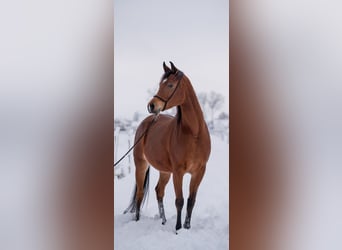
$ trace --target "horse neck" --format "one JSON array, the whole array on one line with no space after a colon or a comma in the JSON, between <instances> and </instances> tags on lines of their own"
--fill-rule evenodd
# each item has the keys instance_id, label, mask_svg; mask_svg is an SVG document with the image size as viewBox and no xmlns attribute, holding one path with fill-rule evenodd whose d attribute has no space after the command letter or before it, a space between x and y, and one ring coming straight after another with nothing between
<instances>
[{"instance_id":1,"label":"horse neck","mask_svg":"<svg viewBox=\"0 0 342 250\"><path fill-rule=\"evenodd\" d=\"M205 123L203 114L199 103L195 93L190 83L186 83L186 89L185 91L186 95L185 100L182 104L177 107L177 116L178 122L182 131L182 132L189 133L189 132L195 137L196 137L203 131L203 127Z\"/></svg>"}]
</instances>

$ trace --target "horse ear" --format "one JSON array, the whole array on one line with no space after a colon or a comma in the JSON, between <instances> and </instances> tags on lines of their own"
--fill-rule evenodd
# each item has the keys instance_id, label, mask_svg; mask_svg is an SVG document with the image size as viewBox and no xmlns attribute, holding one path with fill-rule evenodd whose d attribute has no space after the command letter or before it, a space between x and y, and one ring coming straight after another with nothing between
<instances>
[{"instance_id":1,"label":"horse ear","mask_svg":"<svg viewBox=\"0 0 342 250\"><path fill-rule=\"evenodd\" d=\"M165 64L165 60L163 63L163 68L165 73L167 73L171 71L171 69Z\"/></svg>"},{"instance_id":2,"label":"horse ear","mask_svg":"<svg viewBox=\"0 0 342 250\"><path fill-rule=\"evenodd\" d=\"M170 60L171 67L171 71L174 73L176 73L178 70Z\"/></svg>"}]
</instances>

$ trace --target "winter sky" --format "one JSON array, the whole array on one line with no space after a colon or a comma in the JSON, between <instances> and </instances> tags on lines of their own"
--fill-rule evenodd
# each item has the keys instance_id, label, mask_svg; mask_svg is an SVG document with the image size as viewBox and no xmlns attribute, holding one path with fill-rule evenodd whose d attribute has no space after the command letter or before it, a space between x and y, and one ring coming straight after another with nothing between
<instances>
[{"instance_id":1,"label":"winter sky","mask_svg":"<svg viewBox=\"0 0 342 250\"><path fill-rule=\"evenodd\" d=\"M148 93L148 89L156 89L163 71L162 66L163 61L171 61L190 78L197 93L214 91L224 95L225 101L222 110L228 112L228 57L229 45L228 20L229 14L228 0L192 0L186 1L176 0L172 1L150 0L143 1L133 0L114 0L114 113L116 118L131 118L135 111L148 114L146 107L148 101L151 97Z\"/></svg>"}]
</instances>

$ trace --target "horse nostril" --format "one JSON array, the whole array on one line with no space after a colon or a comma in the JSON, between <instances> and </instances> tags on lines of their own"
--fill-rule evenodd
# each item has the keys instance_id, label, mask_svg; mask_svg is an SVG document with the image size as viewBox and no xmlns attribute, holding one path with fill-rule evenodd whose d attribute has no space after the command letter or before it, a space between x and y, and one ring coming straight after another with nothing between
<instances>
[{"instance_id":1,"label":"horse nostril","mask_svg":"<svg viewBox=\"0 0 342 250\"><path fill-rule=\"evenodd\" d=\"M151 114L154 110L154 104L152 103L151 102L148 106L148 110Z\"/></svg>"}]
</instances>

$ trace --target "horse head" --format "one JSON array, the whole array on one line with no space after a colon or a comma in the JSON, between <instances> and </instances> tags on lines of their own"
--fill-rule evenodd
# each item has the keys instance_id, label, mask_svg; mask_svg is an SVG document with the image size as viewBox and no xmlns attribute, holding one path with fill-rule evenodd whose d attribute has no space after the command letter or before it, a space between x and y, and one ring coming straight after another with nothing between
<instances>
[{"instance_id":1,"label":"horse head","mask_svg":"<svg viewBox=\"0 0 342 250\"><path fill-rule=\"evenodd\" d=\"M170 62L172 68L170 68L163 62L164 73L159 84L159 89L157 93L149 102L147 107L149 112L157 114L161 111L163 111L179 105L183 103L185 98L184 88L182 83L184 75L182 71L178 70L172 62Z\"/></svg>"}]
</instances>

